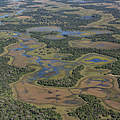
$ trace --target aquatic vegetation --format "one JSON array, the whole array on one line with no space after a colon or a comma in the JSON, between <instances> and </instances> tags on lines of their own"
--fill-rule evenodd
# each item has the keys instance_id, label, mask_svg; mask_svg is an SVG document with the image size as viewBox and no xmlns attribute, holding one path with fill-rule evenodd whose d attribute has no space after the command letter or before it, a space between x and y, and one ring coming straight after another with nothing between
<instances>
[{"instance_id":1,"label":"aquatic vegetation","mask_svg":"<svg viewBox=\"0 0 120 120\"><path fill-rule=\"evenodd\" d=\"M93 64L97 65L98 63L98 65L103 64L105 64L113 62L113 60L114 59L103 56L94 54L92 55L93 54L89 55L90 54L86 55L86 56L82 58L82 61L87 64Z\"/></svg>"},{"instance_id":2,"label":"aquatic vegetation","mask_svg":"<svg viewBox=\"0 0 120 120\"><path fill-rule=\"evenodd\" d=\"M94 63L101 62L109 62L107 60L103 60L98 58L96 58L89 60L84 60L87 62L96 62Z\"/></svg>"}]
</instances>

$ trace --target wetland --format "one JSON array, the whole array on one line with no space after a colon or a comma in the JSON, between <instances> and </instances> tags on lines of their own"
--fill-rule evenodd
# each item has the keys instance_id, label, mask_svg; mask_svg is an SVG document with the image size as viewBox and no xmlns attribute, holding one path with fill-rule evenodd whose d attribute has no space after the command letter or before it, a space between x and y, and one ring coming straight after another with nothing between
<instances>
[{"instance_id":1,"label":"wetland","mask_svg":"<svg viewBox=\"0 0 120 120\"><path fill-rule=\"evenodd\" d=\"M11 119L30 119L37 120L35 119L48 120L79 120L83 119L90 120L119 120L120 116L120 67L120 43L119 8L118 1L106 0L67 0L4 0L0 2L0 77L0 106L2 110L0 113L0 119L6 120Z\"/></svg>"}]
</instances>

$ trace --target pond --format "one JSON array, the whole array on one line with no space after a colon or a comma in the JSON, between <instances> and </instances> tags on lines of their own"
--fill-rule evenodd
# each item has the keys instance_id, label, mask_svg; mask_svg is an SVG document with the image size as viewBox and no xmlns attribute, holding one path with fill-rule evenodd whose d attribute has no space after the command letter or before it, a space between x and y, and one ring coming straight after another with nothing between
<instances>
[{"instance_id":1,"label":"pond","mask_svg":"<svg viewBox=\"0 0 120 120\"><path fill-rule=\"evenodd\" d=\"M93 62L97 63L102 62L109 62L107 60L103 60L98 58L96 58L89 60L84 60L87 62Z\"/></svg>"}]
</instances>

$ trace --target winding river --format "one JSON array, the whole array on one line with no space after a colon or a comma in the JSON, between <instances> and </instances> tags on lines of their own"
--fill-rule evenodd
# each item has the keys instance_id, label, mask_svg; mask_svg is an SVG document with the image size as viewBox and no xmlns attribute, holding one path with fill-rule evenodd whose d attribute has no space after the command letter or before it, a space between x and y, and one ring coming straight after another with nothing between
<instances>
[{"instance_id":1,"label":"winding river","mask_svg":"<svg viewBox=\"0 0 120 120\"><path fill-rule=\"evenodd\" d=\"M70 62L65 62L59 59L57 55L57 58L55 59L43 59L39 56L33 55L29 55L26 53L34 50L39 48L35 47L37 48L32 48L28 45L30 44L26 45L26 41L28 44L31 40L32 39L24 38L24 41L23 38L19 37L20 33L16 33L18 34L14 35L14 37L18 37L18 38L23 40L23 42L20 42L19 45L20 47L10 49L13 51L25 51L23 52L22 52L22 56L24 56L28 59L31 59L32 57L32 63L38 64L42 69L34 73L34 75L30 78L29 79L29 83L31 80L31 82L41 78L48 79L59 74L59 73L63 71L66 73L64 74L69 74L69 73L71 69L76 63ZM65 66L71 66L71 68L65 68ZM37 44L37 40L36 42L35 40L33 44ZM35 56L38 59L34 59ZM46 65L47 63L47 67Z\"/></svg>"}]
</instances>

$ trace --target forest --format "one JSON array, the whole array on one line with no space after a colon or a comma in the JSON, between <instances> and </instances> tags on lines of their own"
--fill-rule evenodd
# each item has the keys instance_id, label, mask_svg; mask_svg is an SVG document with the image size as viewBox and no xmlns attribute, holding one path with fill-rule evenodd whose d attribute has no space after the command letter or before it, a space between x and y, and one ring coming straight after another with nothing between
<instances>
[{"instance_id":1,"label":"forest","mask_svg":"<svg viewBox=\"0 0 120 120\"><path fill-rule=\"evenodd\" d=\"M80 97L84 100L85 100L87 104L86 104L81 107L79 107L74 111L70 113L67 113L71 116L74 116L79 118L81 120L97 120L106 119L110 120L108 119L113 120L119 120L120 116L120 113L116 112L112 111L114 110L109 110L105 109L103 105L101 103L102 101L97 98L96 97L91 95L86 95L82 94L78 97Z\"/></svg>"}]
</instances>

